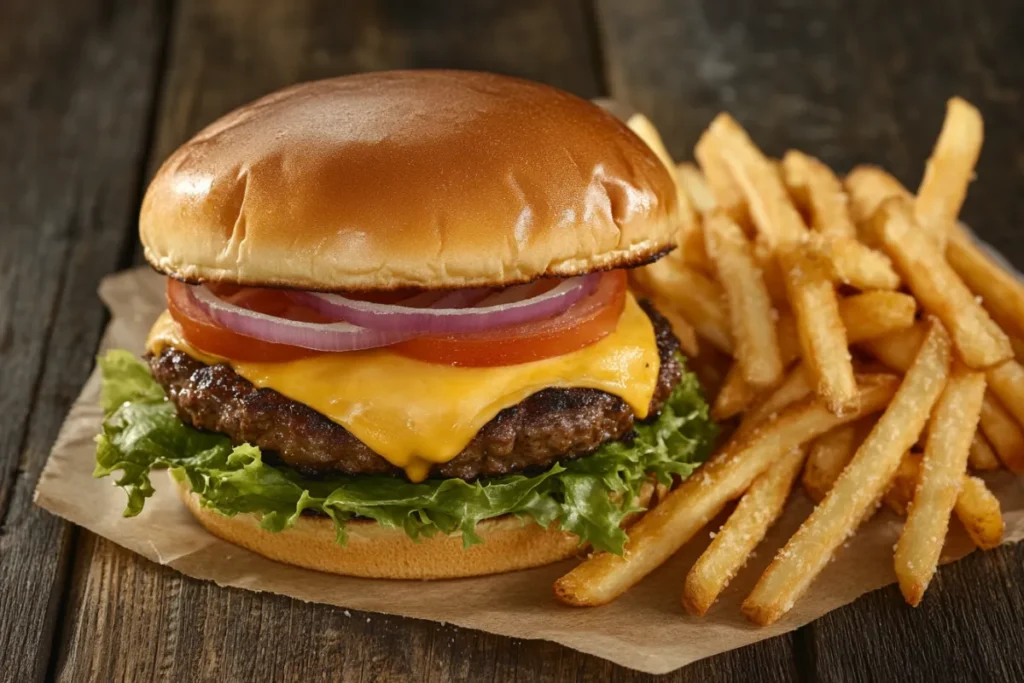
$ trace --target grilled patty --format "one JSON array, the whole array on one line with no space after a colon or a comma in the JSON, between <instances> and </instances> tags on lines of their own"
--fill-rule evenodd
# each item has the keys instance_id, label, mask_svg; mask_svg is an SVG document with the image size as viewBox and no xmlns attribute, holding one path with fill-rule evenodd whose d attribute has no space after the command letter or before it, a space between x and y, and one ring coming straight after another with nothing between
<instances>
[{"instance_id":1,"label":"grilled patty","mask_svg":"<svg viewBox=\"0 0 1024 683\"><path fill-rule=\"evenodd\" d=\"M163 386L182 420L195 427L228 435L234 443L251 443L306 475L343 474L404 474L341 426L306 405L287 398L272 389L259 389L224 364L207 365L169 346L158 355L146 356L155 379ZM635 416L624 400L599 390L579 388L543 390L504 410L486 424L460 454L447 463L435 465L430 476L471 480L481 477L547 468L554 462L589 454L606 442L631 438ZM656 415L682 375L675 353L679 345L666 320L647 302L640 302L654 326L661 367L649 414Z\"/></svg>"}]
</instances>

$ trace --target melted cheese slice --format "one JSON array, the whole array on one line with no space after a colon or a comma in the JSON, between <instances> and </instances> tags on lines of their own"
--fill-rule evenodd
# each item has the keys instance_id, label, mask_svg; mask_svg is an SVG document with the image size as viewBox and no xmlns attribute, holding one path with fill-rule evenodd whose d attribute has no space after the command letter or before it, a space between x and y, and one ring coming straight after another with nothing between
<instances>
[{"instance_id":1,"label":"melted cheese slice","mask_svg":"<svg viewBox=\"0 0 1024 683\"><path fill-rule=\"evenodd\" d=\"M536 392L549 387L598 389L622 398L639 418L646 417L657 379L660 364L652 323L630 294L616 330L596 344L566 355L513 366L462 368L421 362L384 349L328 354L287 362L244 362L208 355L187 343L178 324L165 311L151 331L146 348L155 354L168 345L208 364L225 362L256 387L273 389L292 400L304 403L339 424L395 466L404 468L411 481L423 481L434 463L446 463L460 453L483 426L505 408L515 405Z\"/></svg>"}]
</instances>

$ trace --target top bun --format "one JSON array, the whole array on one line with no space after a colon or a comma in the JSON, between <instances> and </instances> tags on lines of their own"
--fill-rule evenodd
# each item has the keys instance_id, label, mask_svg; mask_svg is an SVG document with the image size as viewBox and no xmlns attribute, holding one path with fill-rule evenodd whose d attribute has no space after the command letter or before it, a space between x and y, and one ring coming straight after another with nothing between
<instances>
[{"instance_id":1,"label":"top bun","mask_svg":"<svg viewBox=\"0 0 1024 683\"><path fill-rule=\"evenodd\" d=\"M652 151L619 121L590 102L548 86L492 74L449 71L408 71L364 74L301 84L267 96L220 118L176 151L163 165L147 190L139 220L146 259L158 270L184 281L342 291L508 285L547 276L568 276L650 262L674 246L677 205L674 182Z\"/></svg>"}]
</instances>

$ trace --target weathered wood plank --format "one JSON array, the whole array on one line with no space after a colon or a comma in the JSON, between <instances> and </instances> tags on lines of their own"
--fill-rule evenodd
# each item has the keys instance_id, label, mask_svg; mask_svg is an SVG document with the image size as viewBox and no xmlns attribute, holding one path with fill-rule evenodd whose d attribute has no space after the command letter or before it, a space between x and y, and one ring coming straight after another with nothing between
<instances>
[{"instance_id":1,"label":"weathered wood plank","mask_svg":"<svg viewBox=\"0 0 1024 683\"><path fill-rule=\"evenodd\" d=\"M761 2L754 0L634 0L628 3L598 2L610 93L650 114L678 159L688 158L699 134L717 112L728 109L769 153L778 155L790 146L804 149L842 170L863 162L880 163L915 188L941 122L946 98L958 93L978 105L986 118L987 141L963 216L972 226L1020 267L1024 267L1024 245L1020 231L1024 213L1018 190L1024 146L1018 115L1024 95L1024 51L1018 39L1024 29L1024 12L1013 2L968 3L952 2L917 3L817 1ZM806 673L819 680L1021 680L1023 629L1021 616L1022 550L1019 546L972 557L942 570L921 609L906 608L895 589L875 593L803 629L797 637L801 665L814 668Z\"/></svg>"},{"instance_id":2,"label":"weathered wood plank","mask_svg":"<svg viewBox=\"0 0 1024 683\"><path fill-rule=\"evenodd\" d=\"M116 268L127 252L136 204L140 164L155 87L162 40L163 10L156 2L58 2L54 0L14 0L0 4L0 186L4 195L0 208L0 390L0 660L0 681L39 681L46 675L72 538L71 526L31 505L32 491L63 416L87 376L105 317L93 294L101 276Z\"/></svg>"}]
</instances>

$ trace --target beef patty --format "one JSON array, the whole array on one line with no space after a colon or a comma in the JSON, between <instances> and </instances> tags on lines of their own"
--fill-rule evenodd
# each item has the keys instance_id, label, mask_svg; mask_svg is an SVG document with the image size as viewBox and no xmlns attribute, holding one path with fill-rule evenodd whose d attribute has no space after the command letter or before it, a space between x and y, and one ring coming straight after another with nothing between
<instances>
[{"instance_id":1,"label":"beef patty","mask_svg":"<svg viewBox=\"0 0 1024 683\"><path fill-rule=\"evenodd\" d=\"M233 371L228 364L207 365L170 346L159 354L147 356L152 373L168 394L182 420L195 427L228 435L235 444L250 442L306 475L335 473L354 474L403 474L344 428L318 412L271 389L259 389ZM635 414L621 398L599 390L579 388L541 390L492 418L452 461L434 466L430 476L468 479L545 468L554 462L589 454L606 442L631 438ZM648 302L640 302L654 325L661 366L650 408L650 416L656 416L682 375L675 353L679 345L668 323Z\"/></svg>"}]
</instances>

